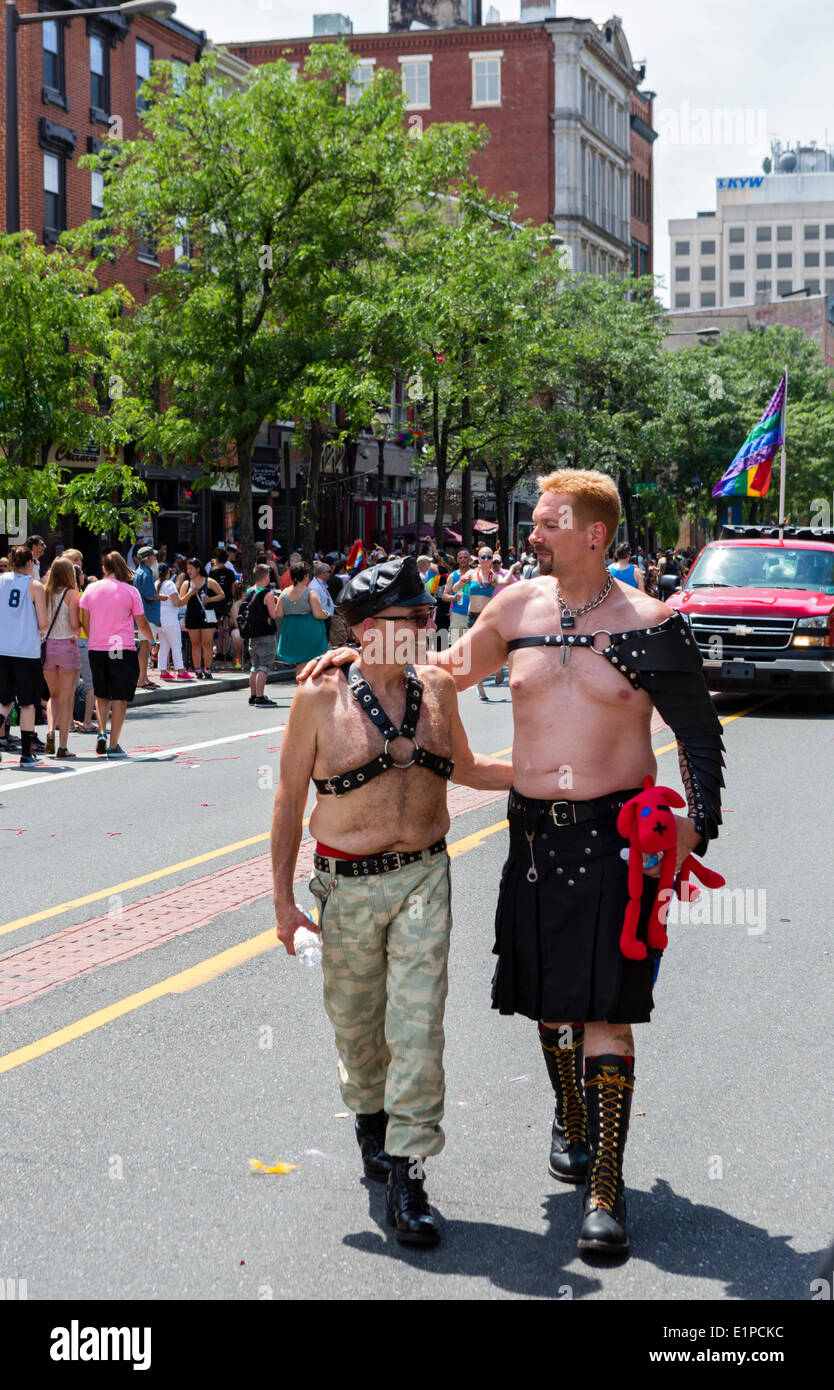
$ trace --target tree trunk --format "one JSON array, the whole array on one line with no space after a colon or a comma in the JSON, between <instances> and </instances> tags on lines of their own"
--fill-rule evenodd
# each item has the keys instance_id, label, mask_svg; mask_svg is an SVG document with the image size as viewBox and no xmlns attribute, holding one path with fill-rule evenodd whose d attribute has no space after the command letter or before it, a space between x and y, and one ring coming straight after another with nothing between
<instances>
[{"instance_id":1,"label":"tree trunk","mask_svg":"<svg viewBox=\"0 0 834 1390\"><path fill-rule=\"evenodd\" d=\"M310 450L310 463L305 496L302 504L301 533L301 556L310 567L314 563L316 538L319 524L319 504L321 463L324 435L320 421L313 419L311 423L308 438Z\"/></svg>"},{"instance_id":2,"label":"tree trunk","mask_svg":"<svg viewBox=\"0 0 834 1390\"><path fill-rule=\"evenodd\" d=\"M467 460L461 464L461 528L462 544L471 552L473 544L473 505L471 463Z\"/></svg>"},{"instance_id":3,"label":"tree trunk","mask_svg":"<svg viewBox=\"0 0 834 1390\"><path fill-rule=\"evenodd\" d=\"M637 538L635 531L630 487L626 470L622 469L619 475L619 489L626 521L627 534L630 550L635 554Z\"/></svg>"},{"instance_id":4,"label":"tree trunk","mask_svg":"<svg viewBox=\"0 0 834 1390\"><path fill-rule=\"evenodd\" d=\"M496 499L496 514L498 525L498 538L500 551L505 568L509 544L508 505L509 499L504 477L499 472L491 476Z\"/></svg>"},{"instance_id":5,"label":"tree trunk","mask_svg":"<svg viewBox=\"0 0 834 1390\"><path fill-rule=\"evenodd\" d=\"M251 574L255 559L255 547L252 502L252 440L238 441L237 458L239 485L238 503L240 520L241 555L245 577Z\"/></svg>"}]
</instances>

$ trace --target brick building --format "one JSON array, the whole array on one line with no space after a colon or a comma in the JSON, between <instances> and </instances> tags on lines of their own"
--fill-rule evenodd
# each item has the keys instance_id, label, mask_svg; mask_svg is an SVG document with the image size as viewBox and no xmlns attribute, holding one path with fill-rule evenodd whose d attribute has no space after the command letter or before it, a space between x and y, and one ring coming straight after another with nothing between
<instances>
[{"instance_id":1,"label":"brick building","mask_svg":"<svg viewBox=\"0 0 834 1390\"><path fill-rule=\"evenodd\" d=\"M143 106L142 81L154 60L171 60L184 71L209 46L206 34L172 19L101 14L19 26L17 33L18 116L16 133L19 197L14 196L13 163L8 160L5 121L0 149L0 227L6 230L32 230L45 245L55 244L61 232L91 220L100 204L100 176L78 166L80 157L97 149L111 132L130 140L138 136ZM163 509L150 536L172 548L190 551L223 533L225 506L222 494L191 492L188 472L146 460L140 466L151 496ZM138 302L146 300L159 264L153 246L140 245L97 271L102 287L122 282ZM91 565L97 561L101 541L69 516L47 539L80 547ZM17 0L20 15L101 8L100 0ZM97 452L70 452L58 438L50 444L49 458L77 470L94 468L99 460ZM222 69L234 81L247 67L231 55L220 55ZM0 92L5 92L6 74L5 27L0 25ZM134 463L133 449L127 446L125 461Z\"/></svg>"},{"instance_id":2,"label":"brick building","mask_svg":"<svg viewBox=\"0 0 834 1390\"><path fill-rule=\"evenodd\" d=\"M653 101L656 94L650 91L635 91L631 97L630 109L631 143L631 223L632 273L636 276L653 275L653 145L658 133L653 128Z\"/></svg>"},{"instance_id":3,"label":"brick building","mask_svg":"<svg viewBox=\"0 0 834 1390\"><path fill-rule=\"evenodd\" d=\"M573 269L598 273L631 270L636 239L649 266L652 258L651 209L652 150L651 95L636 92L646 70L634 64L619 18L602 23L555 15L553 0L521 0L521 21L481 24L479 0L389 0L389 32L345 36L357 64L348 100L357 100L377 69L384 67L402 74L409 126L417 131L430 121L479 123L489 127L490 142L473 162L473 170L492 194L516 194L520 219L551 223L567 244ZM284 58L301 66L314 44L333 40L325 36L229 43L229 50L255 65ZM631 168L633 161L649 191L640 195L639 216L632 220Z\"/></svg>"}]
</instances>

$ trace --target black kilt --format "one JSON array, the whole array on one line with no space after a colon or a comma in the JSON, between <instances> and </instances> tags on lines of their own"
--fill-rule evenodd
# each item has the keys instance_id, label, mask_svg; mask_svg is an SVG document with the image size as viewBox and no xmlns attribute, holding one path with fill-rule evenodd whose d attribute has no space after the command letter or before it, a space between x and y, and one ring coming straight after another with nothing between
<instances>
[{"instance_id":1,"label":"black kilt","mask_svg":"<svg viewBox=\"0 0 834 1390\"><path fill-rule=\"evenodd\" d=\"M619 855L627 843L616 830L616 811L606 807L593 820L557 827L548 813L549 803L520 797L513 790L509 804L524 802L524 811L509 809L510 852L502 873L496 917L496 942L492 952L499 957L492 984L492 1006L504 1014L518 1013L550 1023L593 1022L636 1023L649 1021L654 1002L652 989L659 952L650 950L645 961L630 961L623 956L619 944L628 898L628 863ZM645 942L649 916L660 881L645 876L638 937ZM525 828L535 835L532 846L538 880L528 882L532 849L525 836ZM611 795L625 800L642 790L638 788Z\"/></svg>"}]
</instances>

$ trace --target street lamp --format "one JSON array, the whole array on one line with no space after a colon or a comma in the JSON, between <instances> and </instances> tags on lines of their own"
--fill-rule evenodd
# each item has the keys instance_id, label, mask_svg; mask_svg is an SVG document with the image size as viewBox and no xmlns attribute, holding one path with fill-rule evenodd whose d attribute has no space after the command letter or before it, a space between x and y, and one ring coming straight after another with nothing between
<instances>
[{"instance_id":1,"label":"street lamp","mask_svg":"<svg viewBox=\"0 0 834 1390\"><path fill-rule=\"evenodd\" d=\"M5 43L6 66L5 101L6 131L6 230L10 233L20 232L20 199L18 121L18 83L17 30L22 26L60 19L119 14L126 16L141 15L158 18L169 18L176 12L176 4L169 0L128 0L124 3L103 8L57 11L50 10L21 16L13 0L6 0Z\"/></svg>"},{"instance_id":2,"label":"street lamp","mask_svg":"<svg viewBox=\"0 0 834 1390\"><path fill-rule=\"evenodd\" d=\"M391 421L391 412L384 407L377 407L372 417L372 430L378 446L377 505L377 531L381 537L383 530L384 451L385 442L389 436Z\"/></svg>"},{"instance_id":3,"label":"street lamp","mask_svg":"<svg viewBox=\"0 0 834 1390\"><path fill-rule=\"evenodd\" d=\"M695 500L695 549L698 550L699 546L699 496L703 485L700 477L696 473L691 480L691 486Z\"/></svg>"}]
</instances>

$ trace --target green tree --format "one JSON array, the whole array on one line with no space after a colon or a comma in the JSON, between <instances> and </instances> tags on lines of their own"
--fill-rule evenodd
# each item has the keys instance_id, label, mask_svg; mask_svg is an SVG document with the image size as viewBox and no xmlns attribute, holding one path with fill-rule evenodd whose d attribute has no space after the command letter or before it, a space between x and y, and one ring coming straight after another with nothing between
<instances>
[{"instance_id":1,"label":"green tree","mask_svg":"<svg viewBox=\"0 0 834 1390\"><path fill-rule=\"evenodd\" d=\"M345 93L355 61L344 44L315 46L300 75L285 61L259 67L241 90L224 91L211 56L190 68L183 91L173 91L168 64L156 64L144 91L150 100L144 137L86 161L105 172L104 221L87 231L111 254L139 235L152 239L166 262L154 277L154 295L123 327L117 369L126 382L119 416L144 450L174 462L196 462L208 479L226 460L237 465L243 561L250 566L254 551L251 484L253 442L263 420L287 415L306 421L311 456L305 505L305 548L311 551L318 506L320 453L330 405L355 373L377 370L369 346L385 335L378 326L386 311L374 293L372 266L390 255L389 231L408 202L463 175L478 141L465 127L430 126L421 140L409 140L403 121L404 100L392 73L380 73L358 102L346 104ZM183 253L170 265L166 252Z\"/></svg>"},{"instance_id":2,"label":"green tree","mask_svg":"<svg viewBox=\"0 0 834 1390\"><path fill-rule=\"evenodd\" d=\"M108 390L118 388L111 380L110 345L121 311L131 300L122 286L99 292L90 262L63 245L46 251L30 232L0 237L0 497L25 499L30 517L56 522L61 515L74 514L91 531L116 531L122 538L134 530L138 514L147 507L145 486L128 467L115 461L120 435L108 413ZM68 467L46 461L49 444L114 451L113 458L72 479Z\"/></svg>"}]
</instances>

